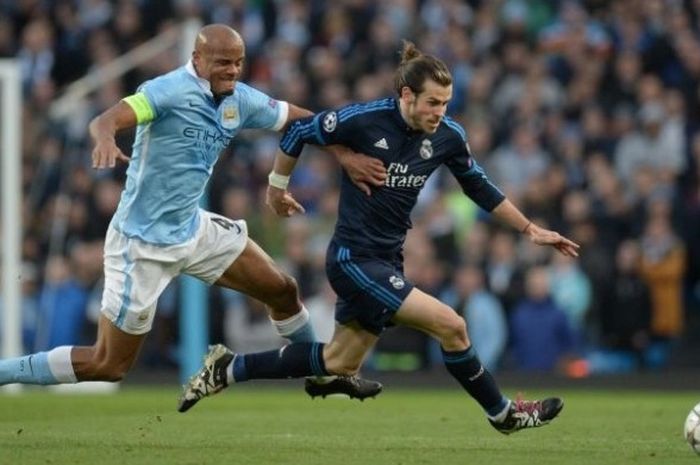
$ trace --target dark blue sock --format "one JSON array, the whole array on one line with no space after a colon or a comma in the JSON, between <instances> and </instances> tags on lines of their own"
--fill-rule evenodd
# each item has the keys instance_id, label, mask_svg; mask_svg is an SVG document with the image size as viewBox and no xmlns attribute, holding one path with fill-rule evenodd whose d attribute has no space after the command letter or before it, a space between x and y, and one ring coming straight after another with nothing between
<instances>
[{"instance_id":1,"label":"dark blue sock","mask_svg":"<svg viewBox=\"0 0 700 465\"><path fill-rule=\"evenodd\" d=\"M323 355L324 343L292 343L278 350L235 356L233 370L233 376L236 382L246 381L252 379L273 379L296 378L308 376L327 376Z\"/></svg>"},{"instance_id":2,"label":"dark blue sock","mask_svg":"<svg viewBox=\"0 0 700 465\"><path fill-rule=\"evenodd\" d=\"M455 377L462 386L482 407L490 416L494 416L501 412L506 406L508 401L501 393L494 379L488 371L482 365L474 348L470 346L469 348L463 351L448 352L443 349L443 359L447 369L452 376Z\"/></svg>"}]
</instances>

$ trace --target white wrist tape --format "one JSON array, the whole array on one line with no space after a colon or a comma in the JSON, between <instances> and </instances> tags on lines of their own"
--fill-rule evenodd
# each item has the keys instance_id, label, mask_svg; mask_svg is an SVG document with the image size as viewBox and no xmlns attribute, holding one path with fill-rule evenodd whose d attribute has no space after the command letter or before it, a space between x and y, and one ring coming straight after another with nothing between
<instances>
[{"instance_id":1,"label":"white wrist tape","mask_svg":"<svg viewBox=\"0 0 700 465\"><path fill-rule=\"evenodd\" d=\"M272 171L268 177L268 182L270 186L283 190L286 190L290 180L290 176L281 175Z\"/></svg>"}]
</instances>

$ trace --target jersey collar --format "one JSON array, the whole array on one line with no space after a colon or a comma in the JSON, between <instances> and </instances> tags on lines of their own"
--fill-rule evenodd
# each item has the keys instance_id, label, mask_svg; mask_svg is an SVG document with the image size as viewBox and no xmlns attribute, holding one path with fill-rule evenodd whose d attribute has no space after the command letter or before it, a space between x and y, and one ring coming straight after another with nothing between
<instances>
[{"instance_id":1,"label":"jersey collar","mask_svg":"<svg viewBox=\"0 0 700 465\"><path fill-rule=\"evenodd\" d=\"M200 87L204 92L208 96L213 98L213 94L211 90L211 86L208 80L202 78L198 76L196 71L193 65L192 60L189 60L185 66L187 73L194 77L197 81Z\"/></svg>"}]
</instances>

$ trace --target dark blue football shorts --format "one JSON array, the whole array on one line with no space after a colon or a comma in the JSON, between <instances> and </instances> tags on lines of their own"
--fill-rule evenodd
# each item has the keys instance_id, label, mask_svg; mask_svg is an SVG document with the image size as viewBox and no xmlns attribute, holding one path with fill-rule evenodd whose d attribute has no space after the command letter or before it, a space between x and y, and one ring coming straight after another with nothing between
<instances>
[{"instance_id":1,"label":"dark blue football shorts","mask_svg":"<svg viewBox=\"0 0 700 465\"><path fill-rule=\"evenodd\" d=\"M338 296L335 312L336 321L342 325L355 321L364 329L376 335L380 334L387 327L392 325L390 321L414 286L403 274L403 257L400 251L393 253L355 252L332 241L329 246L326 258L326 271L330 284Z\"/></svg>"}]
</instances>

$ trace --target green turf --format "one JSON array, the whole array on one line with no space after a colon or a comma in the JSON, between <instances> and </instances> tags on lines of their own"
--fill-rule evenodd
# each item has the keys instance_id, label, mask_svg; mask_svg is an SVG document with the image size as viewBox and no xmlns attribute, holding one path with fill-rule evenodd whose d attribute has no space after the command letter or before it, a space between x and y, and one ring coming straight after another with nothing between
<instances>
[{"instance_id":1,"label":"green turf","mask_svg":"<svg viewBox=\"0 0 700 465\"><path fill-rule=\"evenodd\" d=\"M700 464L700 458L692 452L680 434L687 411L700 399L697 393L570 391L562 393L567 404L560 418L547 427L506 437L492 430L473 401L456 389L439 391L387 389L379 398L362 403L343 399L309 400L300 390L233 388L211 399L206 399L185 415L175 412L177 389L140 389L125 387L116 395L59 395L36 389L17 395L0 393L0 465L62 465L89 464L93 465L264 464L325 465L490 464L669 465Z\"/></svg>"}]
</instances>

